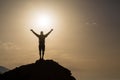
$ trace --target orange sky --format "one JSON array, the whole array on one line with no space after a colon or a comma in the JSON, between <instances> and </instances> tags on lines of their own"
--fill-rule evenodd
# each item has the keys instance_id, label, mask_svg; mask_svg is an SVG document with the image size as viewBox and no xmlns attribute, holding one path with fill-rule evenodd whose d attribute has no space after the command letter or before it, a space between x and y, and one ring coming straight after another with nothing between
<instances>
[{"instance_id":1,"label":"orange sky","mask_svg":"<svg viewBox=\"0 0 120 80\"><path fill-rule=\"evenodd\" d=\"M119 74L120 76L120 62L119 64L120 58L119 60L120 54L120 36L119 38L120 30L120 22L119 24L120 19L119 0L118 2L112 1L101 1L91 0L93 1L85 0L80 0L70 1L64 0L58 1L52 0L54 1L28 0L25 1L21 0L20 1L14 0L9 0L3 1L5 0L1 1L0 2L0 56L0 66L4 66L11 69L24 64L32 63L39 59L38 48L38 41L37 39L30 31L31 28L35 30L38 34L41 29L40 28L39 30L37 26L34 26L34 22L32 23L33 18L34 20L35 13L47 14L50 15L53 21L53 25L45 30L44 32L46 33L52 28L55 30L50 34L46 40L46 51L45 58L48 59L52 59L58 62L72 71L73 75L79 80L114 80L118 80L120 79Z\"/></svg>"}]
</instances>

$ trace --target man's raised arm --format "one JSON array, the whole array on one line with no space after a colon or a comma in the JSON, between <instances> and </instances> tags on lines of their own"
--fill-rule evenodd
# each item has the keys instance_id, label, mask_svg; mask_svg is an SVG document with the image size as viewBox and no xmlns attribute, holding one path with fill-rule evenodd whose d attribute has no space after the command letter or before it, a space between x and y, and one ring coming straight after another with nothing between
<instances>
[{"instance_id":1,"label":"man's raised arm","mask_svg":"<svg viewBox=\"0 0 120 80\"><path fill-rule=\"evenodd\" d=\"M34 29L29 30L31 31L38 37L40 36L32 30Z\"/></svg>"},{"instance_id":2,"label":"man's raised arm","mask_svg":"<svg viewBox=\"0 0 120 80\"><path fill-rule=\"evenodd\" d=\"M52 28L45 36L47 37L53 30Z\"/></svg>"}]
</instances>

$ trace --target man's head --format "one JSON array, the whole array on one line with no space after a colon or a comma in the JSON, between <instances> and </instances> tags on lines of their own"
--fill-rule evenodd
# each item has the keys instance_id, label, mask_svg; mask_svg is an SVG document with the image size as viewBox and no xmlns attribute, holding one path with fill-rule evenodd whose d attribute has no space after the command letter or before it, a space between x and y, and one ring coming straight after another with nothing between
<instances>
[{"instance_id":1,"label":"man's head","mask_svg":"<svg viewBox=\"0 0 120 80\"><path fill-rule=\"evenodd\" d=\"M41 31L40 34L43 35L43 31Z\"/></svg>"}]
</instances>

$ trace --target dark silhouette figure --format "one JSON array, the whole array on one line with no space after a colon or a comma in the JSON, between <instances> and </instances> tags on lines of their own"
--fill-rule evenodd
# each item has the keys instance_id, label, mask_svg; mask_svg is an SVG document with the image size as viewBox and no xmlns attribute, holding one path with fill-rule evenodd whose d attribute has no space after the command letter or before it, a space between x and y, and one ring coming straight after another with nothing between
<instances>
[{"instance_id":1,"label":"dark silhouette figure","mask_svg":"<svg viewBox=\"0 0 120 80\"><path fill-rule=\"evenodd\" d=\"M43 33L43 31L40 32L40 35L33 31L33 29L30 30L38 37L39 41L39 51L40 59L44 59L45 46L45 38L54 30L52 29L46 34Z\"/></svg>"}]
</instances>

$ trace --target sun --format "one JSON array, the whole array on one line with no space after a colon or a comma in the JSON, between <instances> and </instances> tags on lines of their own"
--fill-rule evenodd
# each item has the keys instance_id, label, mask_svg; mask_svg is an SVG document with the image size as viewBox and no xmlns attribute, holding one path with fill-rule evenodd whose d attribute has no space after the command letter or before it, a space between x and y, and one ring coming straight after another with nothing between
<instances>
[{"instance_id":1,"label":"sun","mask_svg":"<svg viewBox=\"0 0 120 80\"><path fill-rule=\"evenodd\" d=\"M38 25L39 26L48 26L52 24L52 20L51 20L50 16L46 15L39 15L41 16L36 16L35 21L34 19L34 24Z\"/></svg>"},{"instance_id":2,"label":"sun","mask_svg":"<svg viewBox=\"0 0 120 80\"><path fill-rule=\"evenodd\" d=\"M30 27L28 28L34 29L40 31L40 30L45 31L49 30L53 28L54 28L54 24L53 21L54 23L53 19L54 19L52 15L53 14L47 13L43 13L45 14L37 12L35 14L35 11L32 15L31 13L30 24L29 23Z\"/></svg>"},{"instance_id":3,"label":"sun","mask_svg":"<svg viewBox=\"0 0 120 80\"><path fill-rule=\"evenodd\" d=\"M51 24L52 26L52 19L50 15L46 14L38 14L34 15L34 17L32 21L32 22L34 25L44 27L42 26L46 27L44 26L49 27Z\"/></svg>"},{"instance_id":4,"label":"sun","mask_svg":"<svg viewBox=\"0 0 120 80\"><path fill-rule=\"evenodd\" d=\"M53 22L50 21L52 21L49 16L46 15L42 15L44 16L41 16L40 23L42 25L49 25Z\"/></svg>"}]
</instances>

